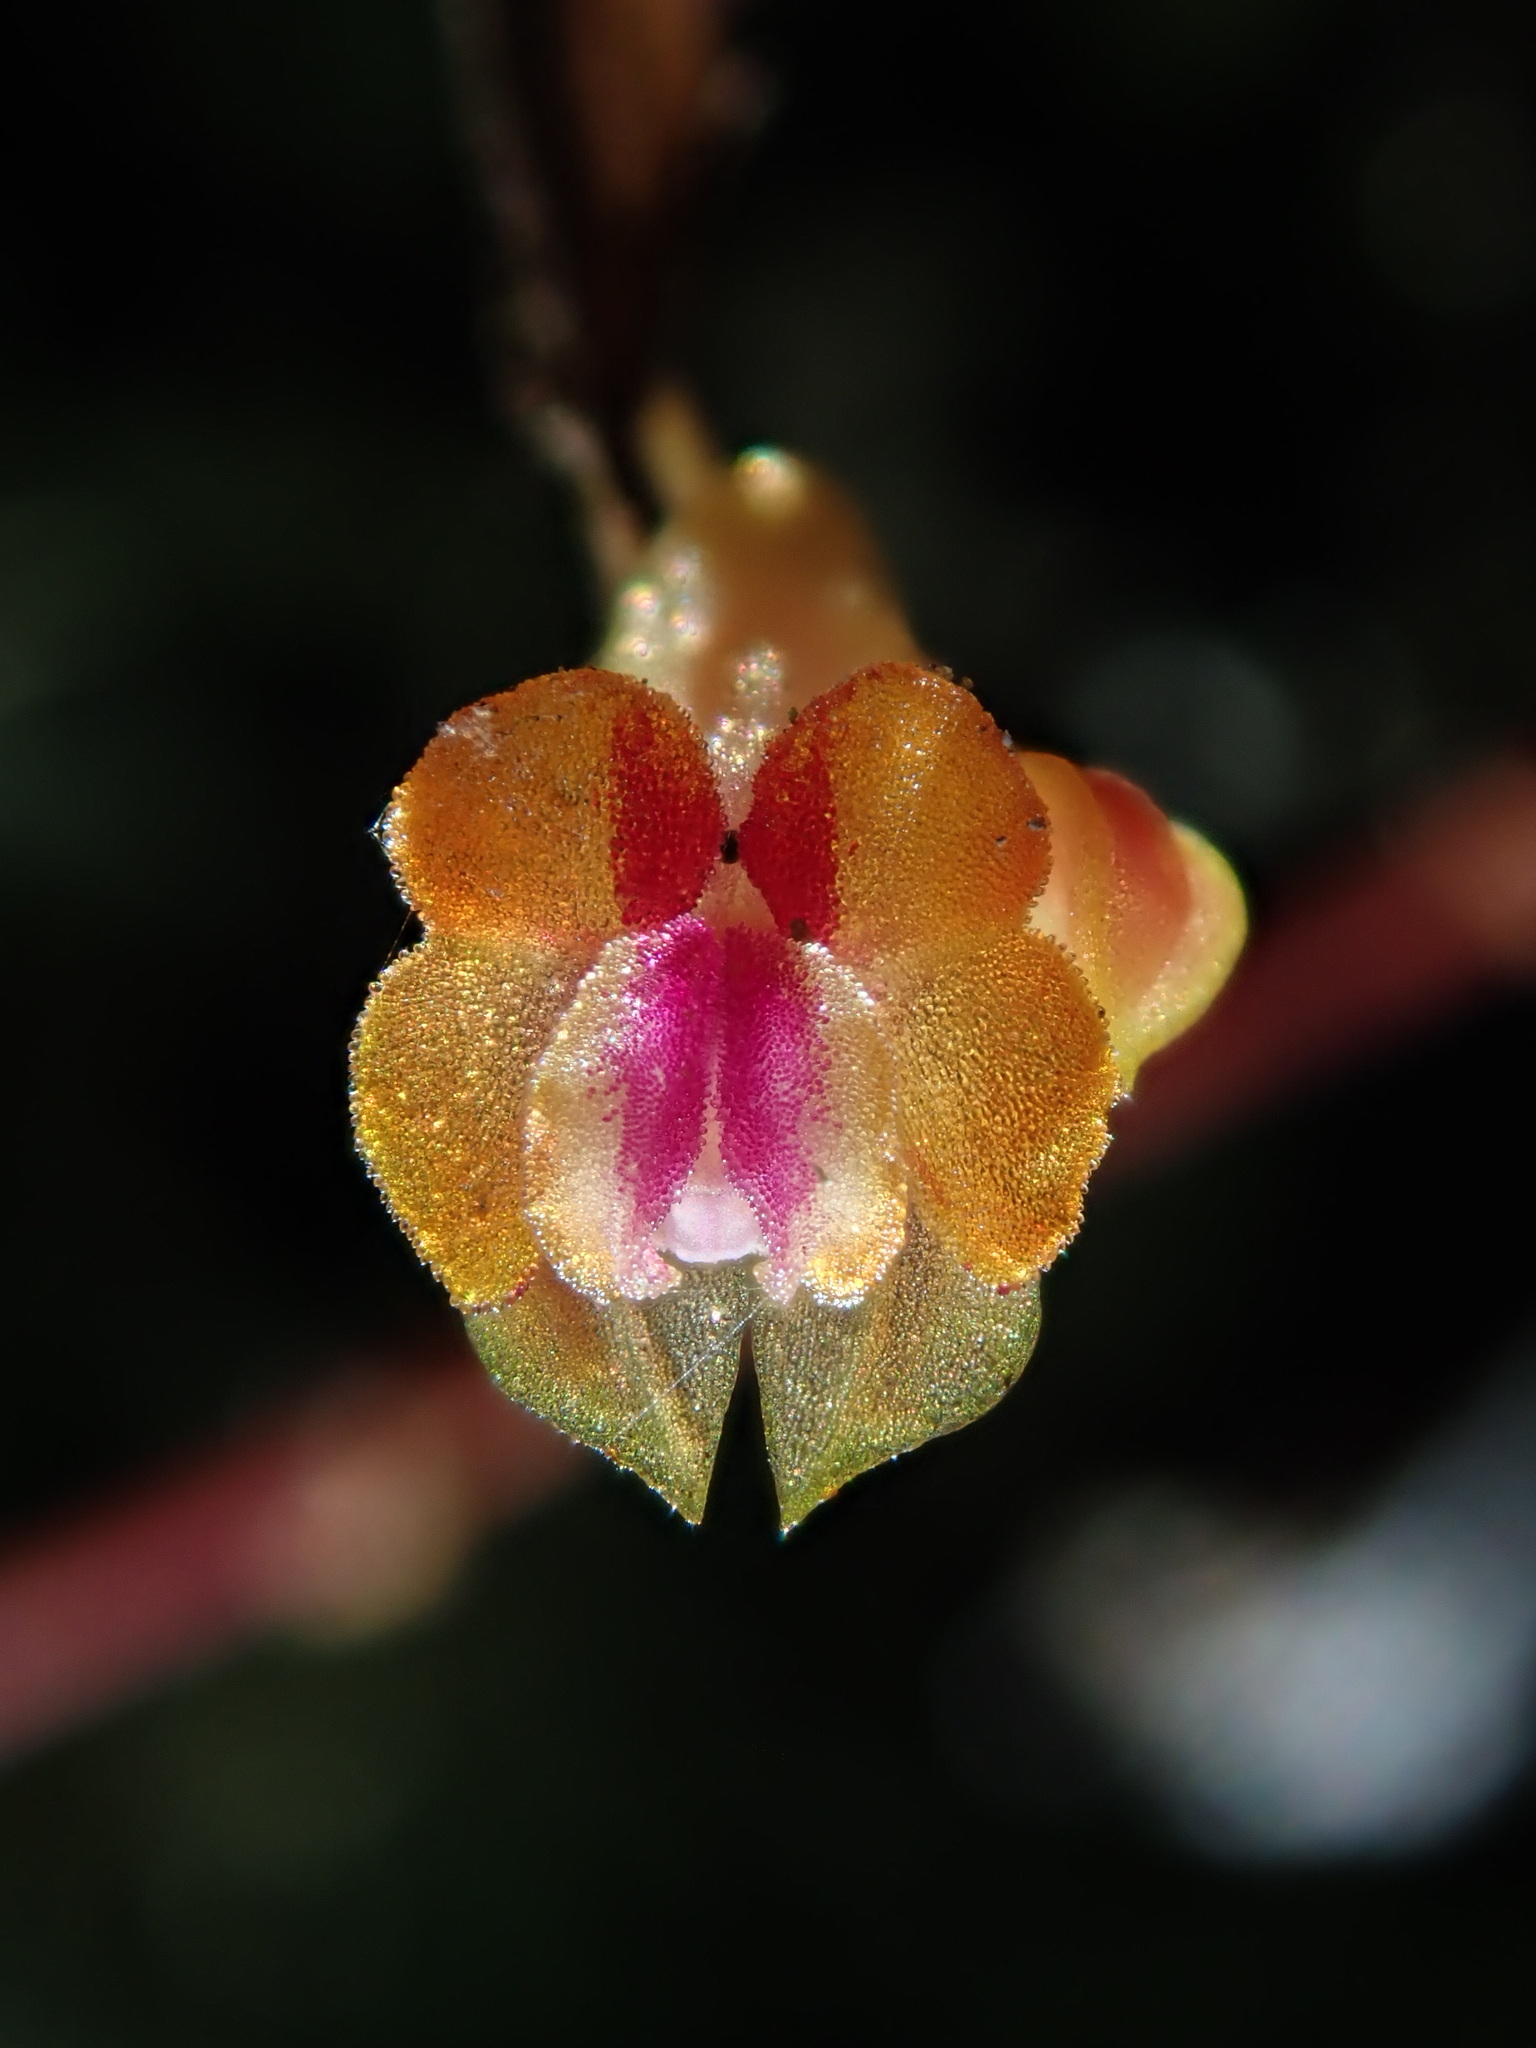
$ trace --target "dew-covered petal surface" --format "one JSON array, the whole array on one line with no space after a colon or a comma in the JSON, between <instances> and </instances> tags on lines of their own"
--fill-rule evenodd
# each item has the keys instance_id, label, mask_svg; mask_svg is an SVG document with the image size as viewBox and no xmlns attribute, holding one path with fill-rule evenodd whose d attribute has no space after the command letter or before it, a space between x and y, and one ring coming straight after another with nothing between
<instances>
[{"instance_id":1,"label":"dew-covered petal surface","mask_svg":"<svg viewBox=\"0 0 1536 2048\"><path fill-rule=\"evenodd\" d=\"M532 1079L526 1127L525 1172L527 1215L547 1255L565 1281L594 1297L650 1298L677 1284L677 1269L662 1259L651 1240L685 1184L703 1146L713 1062L720 948L714 933L699 918L681 917L659 931L616 938L605 947L560 1020Z\"/></svg>"},{"instance_id":2,"label":"dew-covered petal surface","mask_svg":"<svg viewBox=\"0 0 1536 2048\"><path fill-rule=\"evenodd\" d=\"M1169 821L1142 791L1109 770L1080 770L1058 757L1024 754L1018 759L1051 815L1053 865L1049 883L1031 917L1033 927L1056 938L1077 962L1106 1015L1124 1090L1129 1090L1142 1060L1193 1023L1221 988L1243 944L1247 923L1241 890L1228 864L1198 833Z\"/></svg>"},{"instance_id":3,"label":"dew-covered petal surface","mask_svg":"<svg viewBox=\"0 0 1536 2048\"><path fill-rule=\"evenodd\" d=\"M742 1333L761 1299L747 1263L684 1270L675 1289L650 1302L598 1305L564 1285L546 1264L538 1267L524 1292L511 1302L473 1312L466 1319L469 1335L486 1368L506 1393L569 1435L638 1474L691 1522L701 1519L723 1420L738 1373Z\"/></svg>"},{"instance_id":4,"label":"dew-covered petal surface","mask_svg":"<svg viewBox=\"0 0 1536 2048\"><path fill-rule=\"evenodd\" d=\"M591 668L544 675L457 712L438 732L393 799L385 824L386 843L401 889L430 929L492 933L550 944L602 940L622 930L656 927L694 906L716 861L725 823L698 731L677 703L631 678Z\"/></svg>"},{"instance_id":5,"label":"dew-covered petal surface","mask_svg":"<svg viewBox=\"0 0 1536 2048\"><path fill-rule=\"evenodd\" d=\"M522 1126L530 1076L577 981L580 963L529 946L438 933L392 964L376 984L357 1026L352 1048L352 1108L358 1148L402 1228L460 1305L494 1300L521 1287L538 1260L539 1246L523 1215Z\"/></svg>"},{"instance_id":6,"label":"dew-covered petal surface","mask_svg":"<svg viewBox=\"0 0 1536 2048\"><path fill-rule=\"evenodd\" d=\"M1023 930L933 952L906 962L887 1014L896 1072L898 1109L914 1204L930 1228L978 1279L991 1285L1022 1282L1053 1258L1079 1227L1085 1182L1107 1145L1107 1112L1116 1091L1116 1069L1104 1023L1080 973L1053 940Z\"/></svg>"},{"instance_id":7,"label":"dew-covered petal surface","mask_svg":"<svg viewBox=\"0 0 1536 2048\"><path fill-rule=\"evenodd\" d=\"M977 1280L913 1217L902 1250L878 1285L855 1307L827 1307L802 1292L787 1308L766 1305L754 1324L753 1344L765 1430L783 1524L788 1529L855 1475L938 1434L964 1427L991 1407L1017 1378L1031 1355L1040 1326L1038 1281L1001 1292Z\"/></svg>"},{"instance_id":8,"label":"dew-covered petal surface","mask_svg":"<svg viewBox=\"0 0 1536 2048\"><path fill-rule=\"evenodd\" d=\"M846 1302L860 1298L886 1269L901 1242L906 1206L905 1180L898 1159L891 1067L872 1001L853 976L819 946L792 944L771 931L735 926L724 931L717 1108L722 1162L732 1183L752 1204L770 1252L758 1275L768 1294L786 1300L802 1282L817 1301Z\"/></svg>"},{"instance_id":9,"label":"dew-covered petal surface","mask_svg":"<svg viewBox=\"0 0 1536 2048\"><path fill-rule=\"evenodd\" d=\"M827 943L838 957L856 966L888 959L914 947L1021 923L1045 881L1050 859L1046 814L998 728L971 692L936 674L907 665L885 664L861 672L815 701L770 746L754 783L753 805L738 834L743 863L784 933Z\"/></svg>"}]
</instances>

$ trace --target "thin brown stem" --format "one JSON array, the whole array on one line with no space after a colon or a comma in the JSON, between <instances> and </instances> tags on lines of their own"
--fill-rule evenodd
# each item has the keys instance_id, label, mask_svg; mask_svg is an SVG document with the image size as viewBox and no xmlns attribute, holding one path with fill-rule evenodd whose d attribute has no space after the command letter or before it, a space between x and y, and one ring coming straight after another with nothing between
<instances>
[{"instance_id":1,"label":"thin brown stem","mask_svg":"<svg viewBox=\"0 0 1536 2048\"><path fill-rule=\"evenodd\" d=\"M661 336L684 245L723 132L742 123L738 67L725 49L720 0L439 0L465 129L492 233L497 268L488 330L493 383L499 408L569 480L582 504L596 567L606 584L623 574L654 504L635 430L642 402L657 380Z\"/></svg>"}]
</instances>

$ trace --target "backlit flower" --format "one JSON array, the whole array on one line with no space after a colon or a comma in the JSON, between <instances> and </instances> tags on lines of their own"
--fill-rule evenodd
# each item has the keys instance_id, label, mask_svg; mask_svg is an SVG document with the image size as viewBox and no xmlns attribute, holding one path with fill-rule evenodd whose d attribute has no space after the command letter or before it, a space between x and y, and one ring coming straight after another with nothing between
<instances>
[{"instance_id":1,"label":"backlit flower","mask_svg":"<svg viewBox=\"0 0 1536 2048\"><path fill-rule=\"evenodd\" d=\"M968 689L918 660L852 512L801 465L756 453L659 538L647 568L621 597L603 668L560 671L470 707L446 722L395 796L384 832L397 879L426 933L375 985L353 1044L353 1103L359 1146L400 1223L461 1308L478 1352L509 1394L646 1478L690 1519L699 1515L747 1334L785 1526L869 1465L979 1416L1023 1369L1038 1331L1038 1276L1078 1228L1085 1184L1107 1143L1107 1112L1143 1057L1198 1014L1224 977L1242 935L1241 900L1221 858L1121 779L1015 750Z\"/></svg>"}]
</instances>

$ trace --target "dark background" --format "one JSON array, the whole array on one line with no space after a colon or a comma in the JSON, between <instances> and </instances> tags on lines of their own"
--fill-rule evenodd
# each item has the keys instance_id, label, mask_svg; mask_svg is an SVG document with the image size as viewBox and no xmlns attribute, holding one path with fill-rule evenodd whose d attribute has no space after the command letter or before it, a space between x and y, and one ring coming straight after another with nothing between
<instances>
[{"instance_id":1,"label":"dark background","mask_svg":"<svg viewBox=\"0 0 1536 2048\"><path fill-rule=\"evenodd\" d=\"M63 1744L0 1781L0 2044L386 2043L873 2034L1064 2044L1531 2040L1532 1818L1519 1794L1466 1838L1413 1862L1278 1872L1202 1865L1110 1786L1063 1807L1035 1796L1060 1736L956 1648L1034 1532L1091 1489L1151 1475L1312 1514L1349 1502L1466 1401L1530 1314L1531 1003L1512 995L1157 1176L1104 1190L1046 1293L1045 1337L1023 1385L985 1422L858 1483L786 1545L775 1540L749 1394L738 1405L702 1534L612 1471L486 1549L449 1605L407 1633L349 1654L264 1649ZM476 695L588 652L599 621L566 499L493 420L479 345L486 254L426 0L142 0L11 11L0 61L0 813L10 1018L0 1511L13 1526L239 1423L349 1357L409 1351L449 1322L349 1153L343 1059L352 1016L402 923L368 827L439 717ZM777 438L831 465L859 492L894 560L921 635L1021 737L1114 762L1233 850L1259 915L1420 791L1530 726L1536 653L1536 14L1489 0L952 0L944 6L769 0L742 23L769 89L761 136L720 189L673 343L727 443ZM956 1747L953 1688L979 1701Z\"/></svg>"}]
</instances>

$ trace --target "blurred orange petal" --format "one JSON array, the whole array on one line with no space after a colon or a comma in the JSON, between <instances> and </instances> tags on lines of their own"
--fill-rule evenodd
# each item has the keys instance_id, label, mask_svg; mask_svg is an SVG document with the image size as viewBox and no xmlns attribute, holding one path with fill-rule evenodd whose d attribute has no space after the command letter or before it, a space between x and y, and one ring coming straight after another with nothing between
<instances>
[{"instance_id":1,"label":"blurred orange petal","mask_svg":"<svg viewBox=\"0 0 1536 2048\"><path fill-rule=\"evenodd\" d=\"M1246 937L1246 912L1240 887L1224 858L1193 829L1170 822L1141 790L1109 770L1080 770L1060 757L1026 752L1018 758L1051 817L1052 874L1030 921L1069 951L1104 1010L1124 1091L1130 1092L1142 1061L1197 1021L1226 980Z\"/></svg>"}]
</instances>

